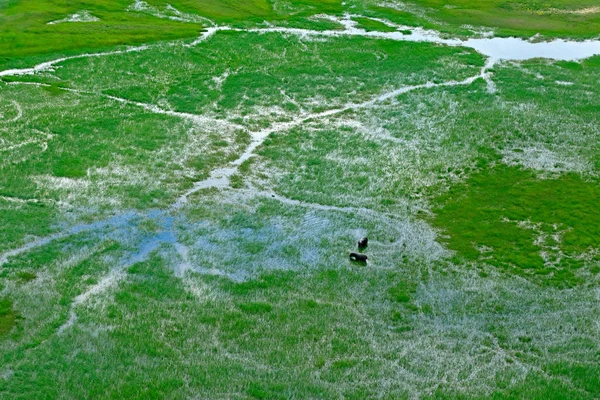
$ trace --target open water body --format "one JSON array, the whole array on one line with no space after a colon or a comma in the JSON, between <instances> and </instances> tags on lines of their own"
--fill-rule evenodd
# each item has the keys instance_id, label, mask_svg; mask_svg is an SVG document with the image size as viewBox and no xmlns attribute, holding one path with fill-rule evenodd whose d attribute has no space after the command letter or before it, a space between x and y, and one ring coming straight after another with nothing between
<instances>
[{"instance_id":1,"label":"open water body","mask_svg":"<svg viewBox=\"0 0 600 400\"><path fill-rule=\"evenodd\" d=\"M344 18L329 17L329 19L344 26L344 30L313 31L300 29L286 28L268 28L249 30L257 32L277 32L295 34L303 36L329 36L333 37L348 36L358 36L378 38L400 41L427 42L471 48L488 57L494 61L509 60L519 61L538 58L544 58L556 60L574 61L591 57L595 55L600 55L600 40L591 40L581 41L558 39L550 41L529 40L511 37L493 37L475 38L464 40L456 38L442 37L440 33L434 30L391 24L387 21L381 20L382 22L395 27L398 31L388 32L366 31L357 27L356 22L351 19L352 15ZM410 30L410 34L404 33Z\"/></svg>"},{"instance_id":2,"label":"open water body","mask_svg":"<svg viewBox=\"0 0 600 400\"><path fill-rule=\"evenodd\" d=\"M560 39L547 42L534 42L517 38L486 38L484 39L472 39L462 42L461 46L472 48L480 53L489 57L495 60L525 60L537 58L542 58L571 61L579 60L591 57L595 55L600 55L600 40L591 40L579 42L575 41L569 41Z\"/></svg>"}]
</instances>

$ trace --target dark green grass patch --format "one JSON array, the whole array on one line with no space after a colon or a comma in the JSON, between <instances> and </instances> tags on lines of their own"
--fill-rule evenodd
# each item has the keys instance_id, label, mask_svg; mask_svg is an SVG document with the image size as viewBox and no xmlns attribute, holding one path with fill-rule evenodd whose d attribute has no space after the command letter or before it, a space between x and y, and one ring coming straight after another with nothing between
<instances>
[{"instance_id":1,"label":"dark green grass patch","mask_svg":"<svg viewBox=\"0 0 600 400\"><path fill-rule=\"evenodd\" d=\"M85 177L87 173L87 169L85 165L83 165L82 160L71 156L67 156L58 159L53 169L53 174L57 177L76 178L80 178Z\"/></svg>"},{"instance_id":2,"label":"dark green grass patch","mask_svg":"<svg viewBox=\"0 0 600 400\"><path fill-rule=\"evenodd\" d=\"M363 29L367 31L394 32L396 29L376 20L371 19L367 18L355 18L354 20L358 23L358 27Z\"/></svg>"},{"instance_id":3,"label":"dark green grass patch","mask_svg":"<svg viewBox=\"0 0 600 400\"><path fill-rule=\"evenodd\" d=\"M48 93L53 96L58 96L67 93L62 87L55 83L53 83L47 86L42 86L42 89Z\"/></svg>"},{"instance_id":4,"label":"dark green grass patch","mask_svg":"<svg viewBox=\"0 0 600 400\"><path fill-rule=\"evenodd\" d=\"M36 279L37 277L37 275L31 272L23 271L19 272L18 272L16 276L22 283L26 283Z\"/></svg>"},{"instance_id":5,"label":"dark green grass patch","mask_svg":"<svg viewBox=\"0 0 600 400\"><path fill-rule=\"evenodd\" d=\"M251 303L247 303L241 304L239 306L240 310L247 314L262 314L270 312L272 310L272 306L271 305L267 303L257 302L249 302Z\"/></svg>"},{"instance_id":6,"label":"dark green grass patch","mask_svg":"<svg viewBox=\"0 0 600 400\"><path fill-rule=\"evenodd\" d=\"M6 298L0 298L0 338L12 330L16 323L16 315L13 309L13 305L12 301Z\"/></svg>"},{"instance_id":7,"label":"dark green grass patch","mask_svg":"<svg viewBox=\"0 0 600 400\"><path fill-rule=\"evenodd\" d=\"M583 261L578 256L587 251L597 247L600 236L600 211L596 205L600 195L600 185L594 181L586 181L574 174L567 174L556 179L539 180L533 172L501 165L491 169L487 169L472 176L462 185L454 188L439 198L432 223L447 235L445 239L448 246L469 260L485 262L521 275L536 276L544 282L561 287L581 283L574 271L583 266ZM550 260L544 260L541 255L542 251L548 252Z\"/></svg>"},{"instance_id":8,"label":"dark green grass patch","mask_svg":"<svg viewBox=\"0 0 600 400\"><path fill-rule=\"evenodd\" d=\"M580 391L575 388L570 387L564 381L554 377L548 377L541 373L535 372L531 372L524 381L510 388L499 388L488 398L496 400L511 398L545 399L550 400L563 400L590 399L595 397L587 392ZM454 395L438 393L433 397L439 399L456 398Z\"/></svg>"},{"instance_id":9,"label":"dark green grass patch","mask_svg":"<svg viewBox=\"0 0 600 400\"><path fill-rule=\"evenodd\" d=\"M402 303L406 303L410 302L411 296L415 290L413 286L407 282L402 281L391 287L388 291L391 297L395 302Z\"/></svg>"}]
</instances>

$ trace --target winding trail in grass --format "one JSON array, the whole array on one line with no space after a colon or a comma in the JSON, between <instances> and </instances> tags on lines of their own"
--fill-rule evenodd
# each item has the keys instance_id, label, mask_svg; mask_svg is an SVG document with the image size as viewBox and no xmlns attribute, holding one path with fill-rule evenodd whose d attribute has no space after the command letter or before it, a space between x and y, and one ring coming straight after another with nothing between
<instances>
[{"instance_id":1,"label":"winding trail in grass","mask_svg":"<svg viewBox=\"0 0 600 400\"><path fill-rule=\"evenodd\" d=\"M125 49L106 52L94 53L88 53L71 56L63 57L53 60L41 63L29 68L15 69L0 71L0 77L17 76L32 75L37 73L44 72L51 70L58 64L71 60L89 58L100 57L124 54L134 52L138 52L146 50L158 45L141 45L143 46L130 47Z\"/></svg>"},{"instance_id":2,"label":"winding trail in grass","mask_svg":"<svg viewBox=\"0 0 600 400\"><path fill-rule=\"evenodd\" d=\"M542 11L542 13L549 14L566 14L583 15L600 13L600 6L591 6L593 7L581 8L583 9L569 10L551 8L546 11Z\"/></svg>"},{"instance_id":3,"label":"winding trail in grass","mask_svg":"<svg viewBox=\"0 0 600 400\"><path fill-rule=\"evenodd\" d=\"M152 211L145 216L160 224L161 229L157 232L144 238L136 247L136 251L125 257L95 284L90 286L83 292L74 298L70 306L68 321L61 325L56 333L60 334L70 327L74 325L77 320L76 307L84 303L92 296L101 294L125 278L127 268L140 262L146 261L151 254L164 244L170 244L175 246L179 243L173 226L174 218L160 211ZM140 234L137 227L132 223L134 218L118 218L115 222L121 223L122 227L134 234Z\"/></svg>"},{"instance_id":4,"label":"winding trail in grass","mask_svg":"<svg viewBox=\"0 0 600 400\"><path fill-rule=\"evenodd\" d=\"M134 106L142 108L147 111L155 114L166 115L183 119L189 120L197 125L202 126L212 125L222 128L226 128L242 130L248 130L245 126L241 125L222 119L213 118L202 115L181 112L170 110L166 110L156 105L147 103L140 102L102 93L69 88L60 88L67 92L83 95L96 96L102 97L120 103ZM49 84L34 82L22 82L17 81L6 83L9 85L25 85L41 87L53 87ZM28 141L26 144L32 143ZM4 151L2 148L0 151Z\"/></svg>"},{"instance_id":5,"label":"winding trail in grass","mask_svg":"<svg viewBox=\"0 0 600 400\"><path fill-rule=\"evenodd\" d=\"M478 74L460 81L451 81L440 83L429 82L422 84L402 87L379 95L372 99L365 102L352 104L339 108L316 113L301 114L292 121L277 123L266 129L254 132L250 132L251 136L251 143L241 155L227 166L213 170L208 178L195 183L193 187L177 199L170 209L178 209L187 203L188 197L202 190L213 188L221 189L230 187L230 179L238 170L243 163L253 157L256 149L261 146L270 134L287 131L309 121L321 119L337 115L349 111L373 107L378 103L384 102L409 92L424 89L469 85L479 79L484 79L488 84L488 90L493 91L494 87L487 70L493 66L493 60L489 60Z\"/></svg>"},{"instance_id":6,"label":"winding trail in grass","mask_svg":"<svg viewBox=\"0 0 600 400\"><path fill-rule=\"evenodd\" d=\"M152 113L171 116L189 120L200 126L213 125L235 129L243 130L247 130L247 128L241 125L232 123L226 120L219 119L208 117L201 115L175 111L163 109L156 105L134 101L110 95L107 95L99 93L82 91L69 89L68 91L85 94L101 96L114 101L125 104L140 107Z\"/></svg>"},{"instance_id":7,"label":"winding trail in grass","mask_svg":"<svg viewBox=\"0 0 600 400\"><path fill-rule=\"evenodd\" d=\"M0 153L12 151L23 147L28 145L37 144L41 147L44 152L47 147L49 141L53 139L54 135L44 132L37 130L32 131L38 134L43 138L31 138L18 143L12 144L8 146L4 147L0 147Z\"/></svg>"},{"instance_id":8,"label":"winding trail in grass","mask_svg":"<svg viewBox=\"0 0 600 400\"><path fill-rule=\"evenodd\" d=\"M223 30L223 28L215 27L210 27L212 28L207 28L200 36L191 43L189 44L184 44L184 47L193 47L197 45L206 40L220 30Z\"/></svg>"},{"instance_id":9,"label":"winding trail in grass","mask_svg":"<svg viewBox=\"0 0 600 400\"><path fill-rule=\"evenodd\" d=\"M0 123L10 123L15 122L22 118L23 114L22 108L18 102L14 100L11 100L10 102L14 108L16 112L16 115L12 118L8 119L4 119L3 115L1 113L0 116Z\"/></svg>"}]
</instances>

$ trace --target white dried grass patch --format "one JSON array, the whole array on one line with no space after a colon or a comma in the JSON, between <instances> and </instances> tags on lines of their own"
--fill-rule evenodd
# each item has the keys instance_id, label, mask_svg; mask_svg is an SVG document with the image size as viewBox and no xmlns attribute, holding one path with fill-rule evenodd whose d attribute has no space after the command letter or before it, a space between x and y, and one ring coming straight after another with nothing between
<instances>
[{"instance_id":1,"label":"white dried grass patch","mask_svg":"<svg viewBox=\"0 0 600 400\"><path fill-rule=\"evenodd\" d=\"M239 72L239 69L233 71L229 68L219 76L213 77L212 79L214 83L214 89L220 91L222 90L223 85L227 80L230 76L235 75Z\"/></svg>"},{"instance_id":2,"label":"white dried grass patch","mask_svg":"<svg viewBox=\"0 0 600 400\"><path fill-rule=\"evenodd\" d=\"M202 281L201 277L194 276L189 274L182 278L185 289L196 298L197 301L204 303L212 302L216 301L219 297L217 293L215 293L214 288L207 284Z\"/></svg>"},{"instance_id":3,"label":"white dried grass patch","mask_svg":"<svg viewBox=\"0 0 600 400\"><path fill-rule=\"evenodd\" d=\"M75 205L79 204L81 205L85 204L89 207L107 206L120 207L122 199L106 194L104 188L108 186L114 187L115 184L122 185L123 179L119 180L112 176L111 179L106 176L102 176L102 170L100 176L103 180L98 180L94 170L90 169L86 178L80 178L76 179L61 177L56 177L49 175L34 177L34 182L42 189L58 192L60 199L59 203L64 205L71 204ZM127 178L133 178L130 174Z\"/></svg>"},{"instance_id":4,"label":"white dried grass patch","mask_svg":"<svg viewBox=\"0 0 600 400\"><path fill-rule=\"evenodd\" d=\"M436 172L444 164L448 170L444 173L444 178L453 181L462 179L462 173L456 174L460 169L469 165L472 154L468 151L459 151L447 148L442 143L448 132L449 125L453 124L453 119L448 119L446 111L442 116L433 115L430 110L439 109L451 109L453 113L460 113L458 103L437 100L426 106L421 102L417 107L395 107L392 115L386 114L378 115L368 112L356 115L354 120L341 118L331 124L336 127L349 128L371 141L385 143L381 156L385 157L382 179L393 181L400 177L408 178L413 188L427 187L440 182L440 178ZM382 125L391 126L395 125L396 120L400 125L405 121L410 121L411 125L396 133L399 137L393 136L389 129ZM355 159L346 158L346 162L354 162ZM445 97L441 95L437 99Z\"/></svg>"},{"instance_id":5,"label":"white dried grass patch","mask_svg":"<svg viewBox=\"0 0 600 400\"><path fill-rule=\"evenodd\" d=\"M97 179L107 185L112 185L121 183L126 183L133 184L145 182L151 179L151 175L146 170L146 168L133 166L127 166L117 163L111 163L109 166L100 168L90 168L89 173L90 177Z\"/></svg>"},{"instance_id":6,"label":"white dried grass patch","mask_svg":"<svg viewBox=\"0 0 600 400\"><path fill-rule=\"evenodd\" d=\"M245 116L239 115L245 122L250 122L259 118L265 118L266 115L272 118L274 122L278 120L293 118L294 114L279 105L264 106L260 105L254 105L250 107L243 107L241 104L238 108L240 112L243 111Z\"/></svg>"},{"instance_id":7,"label":"white dried grass patch","mask_svg":"<svg viewBox=\"0 0 600 400\"><path fill-rule=\"evenodd\" d=\"M461 28L467 29L474 33L479 37L486 38L490 38L494 37L495 33L496 32L492 29L485 27L481 27L468 24L464 24L466 25L461 25Z\"/></svg>"},{"instance_id":8,"label":"white dried grass patch","mask_svg":"<svg viewBox=\"0 0 600 400\"><path fill-rule=\"evenodd\" d=\"M544 14L563 14L584 15L600 13L600 6L593 6L579 9L571 10L562 9L550 8L546 10L538 11L539 13Z\"/></svg>"},{"instance_id":9,"label":"white dried grass patch","mask_svg":"<svg viewBox=\"0 0 600 400\"><path fill-rule=\"evenodd\" d=\"M5 369L0 375L1 378L6 381L10 380L14 374L14 370L10 369Z\"/></svg>"},{"instance_id":10,"label":"white dried grass patch","mask_svg":"<svg viewBox=\"0 0 600 400\"><path fill-rule=\"evenodd\" d=\"M68 320L57 329L57 334L61 334L65 331L73 326L78 320L75 310L78 306L84 305L89 308L104 309L110 304L110 299L99 295L103 294L111 288L115 287L121 280L125 279L127 275L122 268L114 268L101 278L98 283L89 287L86 291L75 297L71 305Z\"/></svg>"},{"instance_id":11,"label":"white dried grass patch","mask_svg":"<svg viewBox=\"0 0 600 400\"><path fill-rule=\"evenodd\" d=\"M61 23L76 22L96 22L101 20L94 16L87 10L81 10L65 18L58 20L49 22L48 25L52 25Z\"/></svg>"},{"instance_id":12,"label":"white dried grass patch","mask_svg":"<svg viewBox=\"0 0 600 400\"><path fill-rule=\"evenodd\" d=\"M553 348L564 349L559 353L554 353L554 358L573 363L580 357L589 358L594 349L585 349L570 345L573 335L597 341L599 332L586 330L585 326L593 327L596 316L588 313L596 302L585 289L566 291L538 287L521 279L495 277L491 279L484 279L462 269L456 278L434 277L418 287L414 301L417 306L427 308L431 312L415 316L412 320L416 334L408 345L412 367L430 364L440 366L444 374L445 387L451 387L459 392L474 394L473 390L487 394L496 389L495 379L498 374L513 376L511 386L523 381L531 371L540 372L538 356L534 353L525 358L515 356L518 351L528 353L528 347L536 347L541 355ZM491 324L499 329L504 338L503 342L488 331ZM519 338L527 337L531 344L523 345ZM564 383L572 388L577 387L567 379ZM500 304L502 311L497 311Z\"/></svg>"},{"instance_id":13,"label":"white dried grass patch","mask_svg":"<svg viewBox=\"0 0 600 400\"><path fill-rule=\"evenodd\" d=\"M137 0L125 9L126 11L143 13L148 14L161 19L168 19L181 22L196 23L208 23L209 25L214 26L214 22L207 18L199 15L181 12L170 4L168 4L161 9L141 0Z\"/></svg>"},{"instance_id":14,"label":"white dried grass patch","mask_svg":"<svg viewBox=\"0 0 600 400\"><path fill-rule=\"evenodd\" d=\"M76 179L64 177L57 177L50 175L41 175L33 178L33 180L36 184L42 188L47 189L54 190L77 191L88 189L92 183L88 178L82 178Z\"/></svg>"},{"instance_id":15,"label":"white dried grass patch","mask_svg":"<svg viewBox=\"0 0 600 400\"><path fill-rule=\"evenodd\" d=\"M399 11L408 12L416 15L421 17L425 17L426 15L424 8L419 7L415 4L408 4L403 1L396 0L383 2L378 3L378 6L386 8L390 8Z\"/></svg>"},{"instance_id":16,"label":"white dried grass patch","mask_svg":"<svg viewBox=\"0 0 600 400\"><path fill-rule=\"evenodd\" d=\"M574 156L564 154L540 146L536 147L527 147L519 151L512 149L502 150L503 162L511 166L522 166L526 168L535 170L544 173L550 173L554 174L567 172L590 173L593 169L592 164L588 161L579 159Z\"/></svg>"}]
</instances>

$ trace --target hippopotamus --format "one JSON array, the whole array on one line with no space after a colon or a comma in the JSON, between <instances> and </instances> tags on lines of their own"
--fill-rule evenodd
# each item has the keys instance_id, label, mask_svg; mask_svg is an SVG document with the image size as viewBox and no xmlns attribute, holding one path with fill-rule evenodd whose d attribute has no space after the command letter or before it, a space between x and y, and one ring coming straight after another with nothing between
<instances>
[{"instance_id":1,"label":"hippopotamus","mask_svg":"<svg viewBox=\"0 0 600 400\"><path fill-rule=\"evenodd\" d=\"M358 242L358 248L366 248L368 245L368 238L366 237L362 237Z\"/></svg>"},{"instance_id":2,"label":"hippopotamus","mask_svg":"<svg viewBox=\"0 0 600 400\"><path fill-rule=\"evenodd\" d=\"M353 253L350 253L350 259L353 261L363 262L363 263L367 261L368 258L367 255L358 253L351 252Z\"/></svg>"}]
</instances>

